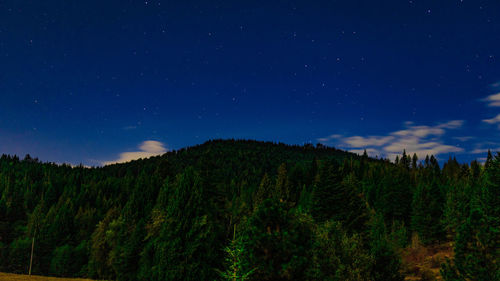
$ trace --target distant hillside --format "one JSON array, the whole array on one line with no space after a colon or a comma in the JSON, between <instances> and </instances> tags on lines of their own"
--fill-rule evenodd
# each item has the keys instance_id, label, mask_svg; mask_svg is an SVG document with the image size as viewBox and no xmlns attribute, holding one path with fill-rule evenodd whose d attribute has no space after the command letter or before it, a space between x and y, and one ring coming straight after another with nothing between
<instances>
[{"instance_id":1,"label":"distant hillside","mask_svg":"<svg viewBox=\"0 0 500 281\"><path fill-rule=\"evenodd\" d=\"M340 163L345 159L360 159L357 154L352 153L319 144L315 146L309 144L303 146L278 143L247 140L211 140L199 145L168 152L161 156L138 160L122 164L117 164L105 167L106 172L116 173L117 175L121 175L126 171L143 169L154 170L161 166L166 174L176 174L189 166L198 167L209 163L211 168L217 168L225 177L230 178L244 171L248 172L252 170L252 173L260 177L265 173L272 174L276 174L278 166L283 163L306 163L315 160L334 160Z\"/></svg>"}]
</instances>

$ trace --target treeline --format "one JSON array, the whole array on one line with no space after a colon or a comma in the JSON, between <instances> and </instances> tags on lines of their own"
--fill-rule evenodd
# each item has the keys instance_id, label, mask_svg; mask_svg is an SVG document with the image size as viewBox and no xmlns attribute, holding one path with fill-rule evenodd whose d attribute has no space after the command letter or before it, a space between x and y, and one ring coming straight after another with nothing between
<instances>
[{"instance_id":1,"label":"treeline","mask_svg":"<svg viewBox=\"0 0 500 281\"><path fill-rule=\"evenodd\" d=\"M0 159L0 271L27 273L33 236L35 241L32 272L36 274L116 280L378 280L383 281L404 280L400 253L411 241L417 239L426 244L454 241L454 258L444 263L441 272L445 280L500 280L499 262L500 224L500 156L489 153L484 165L478 163L462 164L451 158L441 167L432 155L423 160L404 154L393 162L353 154L320 145L292 146L267 142L218 140L148 159L98 168L73 167L40 162L27 156L22 160L4 154Z\"/></svg>"}]
</instances>

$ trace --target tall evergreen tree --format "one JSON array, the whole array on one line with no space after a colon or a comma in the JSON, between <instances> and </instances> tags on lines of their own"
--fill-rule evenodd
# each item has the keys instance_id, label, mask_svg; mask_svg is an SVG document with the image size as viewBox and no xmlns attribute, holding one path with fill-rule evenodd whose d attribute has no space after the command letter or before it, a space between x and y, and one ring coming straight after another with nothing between
<instances>
[{"instance_id":1,"label":"tall evergreen tree","mask_svg":"<svg viewBox=\"0 0 500 281\"><path fill-rule=\"evenodd\" d=\"M370 249L372 257L374 261L371 274L371 279L375 281L403 281L404 279L400 273L401 261L393 246L389 241L388 236L387 229L385 225L383 217L379 214L373 217L371 222L370 237Z\"/></svg>"},{"instance_id":2,"label":"tall evergreen tree","mask_svg":"<svg viewBox=\"0 0 500 281\"><path fill-rule=\"evenodd\" d=\"M214 240L213 226L206 208L205 191L200 177L192 168L188 168L182 175L178 176L173 193L168 202L165 220L159 235L154 242L154 261L151 270L150 280L211 280L217 277L213 268L217 266L214 262L214 257L219 256L216 252L217 246Z\"/></svg>"},{"instance_id":3,"label":"tall evergreen tree","mask_svg":"<svg viewBox=\"0 0 500 281\"><path fill-rule=\"evenodd\" d=\"M249 260L245 258L248 254L244 244L242 240L239 236L236 236L236 226L234 230L233 238L230 243L224 250L226 254L225 263L226 261L226 270L219 272L221 276L222 280L233 281L244 281L249 280L251 276L256 269L255 268L251 268L249 264L248 265Z\"/></svg>"},{"instance_id":4,"label":"tall evergreen tree","mask_svg":"<svg viewBox=\"0 0 500 281\"><path fill-rule=\"evenodd\" d=\"M263 175L263 177L253 199L254 209L256 209L265 199L270 198L273 196L273 188L272 183L267 173Z\"/></svg>"},{"instance_id":5,"label":"tall evergreen tree","mask_svg":"<svg viewBox=\"0 0 500 281\"><path fill-rule=\"evenodd\" d=\"M275 197L283 201L288 201L288 200L290 196L290 182L288 178L288 176L287 167L285 163L283 163L279 166L276 180L275 191Z\"/></svg>"},{"instance_id":6,"label":"tall evergreen tree","mask_svg":"<svg viewBox=\"0 0 500 281\"><path fill-rule=\"evenodd\" d=\"M266 199L258 208L249 219L242 233L242 242L247 251L242 261L248 268L255 269L248 279L257 281L305 280L306 269L310 266L310 250L312 246L312 222L308 217L304 217L290 210L285 202L281 202L274 199Z\"/></svg>"},{"instance_id":7,"label":"tall evergreen tree","mask_svg":"<svg viewBox=\"0 0 500 281\"><path fill-rule=\"evenodd\" d=\"M442 240L444 237L444 226L442 226L444 202L444 197L439 187L435 181L431 183L422 183L418 185L413 195L411 225L413 231L419 234L419 236L424 243L429 243Z\"/></svg>"},{"instance_id":8,"label":"tall evergreen tree","mask_svg":"<svg viewBox=\"0 0 500 281\"><path fill-rule=\"evenodd\" d=\"M307 272L308 276L308 280L324 280L347 281L354 281L371 280L371 266L373 263L373 259L370 254L363 246L363 241L361 237L356 234L352 236L347 235L338 222L328 221L316 227L314 241L312 263Z\"/></svg>"},{"instance_id":9,"label":"tall evergreen tree","mask_svg":"<svg viewBox=\"0 0 500 281\"><path fill-rule=\"evenodd\" d=\"M472 200L470 213L465 223L459 227L454 250L455 254L452 261L448 260L444 265L441 272L445 280L449 281L468 280L500 280L500 170L500 152L489 164L486 168L486 183L482 191L477 200Z\"/></svg>"},{"instance_id":10,"label":"tall evergreen tree","mask_svg":"<svg viewBox=\"0 0 500 281\"><path fill-rule=\"evenodd\" d=\"M348 231L359 231L363 229L367 219L367 213L366 204L358 193L359 183L356 179L354 174L350 174L343 180L337 166L332 163L327 163L321 168L319 176L319 180L316 184L313 190L312 207L312 214L316 221L323 222L331 219L341 222Z\"/></svg>"},{"instance_id":11,"label":"tall evergreen tree","mask_svg":"<svg viewBox=\"0 0 500 281\"><path fill-rule=\"evenodd\" d=\"M412 194L410 182L410 175L407 169L399 167L387 167L381 181L376 202L374 202L374 206L377 211L382 213L387 223L391 223L395 220L403 221L408 225L411 211Z\"/></svg>"}]
</instances>

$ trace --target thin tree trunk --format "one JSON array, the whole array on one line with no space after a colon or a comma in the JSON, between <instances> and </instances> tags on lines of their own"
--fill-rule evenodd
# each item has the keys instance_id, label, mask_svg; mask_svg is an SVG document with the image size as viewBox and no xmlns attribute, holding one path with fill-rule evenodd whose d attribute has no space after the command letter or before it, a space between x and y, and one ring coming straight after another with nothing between
<instances>
[{"instance_id":1,"label":"thin tree trunk","mask_svg":"<svg viewBox=\"0 0 500 281\"><path fill-rule=\"evenodd\" d=\"M30 259L29 272L29 276L31 276L32 266L33 256L34 248L34 244L35 236L33 236L32 241L31 254Z\"/></svg>"}]
</instances>

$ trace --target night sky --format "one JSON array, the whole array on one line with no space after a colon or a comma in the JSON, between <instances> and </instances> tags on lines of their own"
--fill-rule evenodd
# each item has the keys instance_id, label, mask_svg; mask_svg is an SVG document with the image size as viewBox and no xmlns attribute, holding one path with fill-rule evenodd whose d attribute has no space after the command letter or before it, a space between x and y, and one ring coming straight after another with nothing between
<instances>
[{"instance_id":1,"label":"night sky","mask_svg":"<svg viewBox=\"0 0 500 281\"><path fill-rule=\"evenodd\" d=\"M277 141L291 144L320 143L358 152L366 148L370 155L392 158L404 149L421 157L433 153L442 161L454 154L460 162L484 159L487 149L500 150L500 2L475 0L439 1L126 1L15 1L0 1L0 154L30 155L44 161L95 166L149 156L219 138L238 138Z\"/></svg>"}]
</instances>

